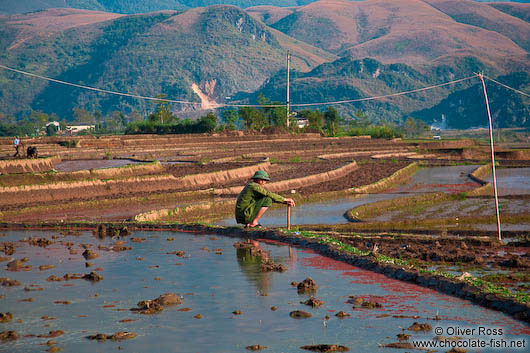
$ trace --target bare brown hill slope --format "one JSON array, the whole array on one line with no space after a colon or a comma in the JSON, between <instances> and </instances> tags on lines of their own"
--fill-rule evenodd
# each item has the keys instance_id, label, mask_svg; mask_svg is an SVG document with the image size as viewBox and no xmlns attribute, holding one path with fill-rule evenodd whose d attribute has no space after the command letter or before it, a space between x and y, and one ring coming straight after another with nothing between
<instances>
[{"instance_id":1,"label":"bare brown hill slope","mask_svg":"<svg viewBox=\"0 0 530 353\"><path fill-rule=\"evenodd\" d=\"M280 7L263 5L261 6L256 6L245 9L251 16L263 22L268 25L270 25L293 13L299 7Z\"/></svg>"},{"instance_id":2,"label":"bare brown hill slope","mask_svg":"<svg viewBox=\"0 0 530 353\"><path fill-rule=\"evenodd\" d=\"M7 16L0 16L0 22L7 27L16 28L17 33L15 39L7 49L9 51L15 49L25 42L40 37L46 37L74 28L99 23L121 17L124 15L95 11L72 9L49 9L47 10L17 15Z\"/></svg>"},{"instance_id":3,"label":"bare brown hill slope","mask_svg":"<svg viewBox=\"0 0 530 353\"><path fill-rule=\"evenodd\" d=\"M489 3L489 5L512 16L519 18L527 22L530 22L530 3L517 3L503 2L501 3Z\"/></svg>"},{"instance_id":4,"label":"bare brown hill slope","mask_svg":"<svg viewBox=\"0 0 530 353\"><path fill-rule=\"evenodd\" d=\"M530 24L521 19L505 13L487 4L468 0L424 0L432 6L453 18L457 22L474 26L499 33L510 39L526 51L530 51ZM530 10L530 6L526 7Z\"/></svg>"},{"instance_id":5,"label":"bare brown hill slope","mask_svg":"<svg viewBox=\"0 0 530 353\"><path fill-rule=\"evenodd\" d=\"M0 16L0 49L10 53L1 64L62 80L120 92L131 92L146 96L154 96L162 92L175 99L199 102L198 92L212 101L219 102L239 91L254 91L272 75L285 66L285 53L290 49L293 57L293 70L309 71L320 64L336 60L336 56L304 42L290 37L253 18L243 10L234 6L217 5L192 9L185 12L163 11L146 14L125 16L72 9L52 9L24 15ZM92 92L77 90L65 86L49 85L46 81L11 79L12 74L0 71L0 94L6 104L0 107L1 113L12 114L31 109L71 117L73 107L83 106L97 109L105 114L114 110L143 110L141 102L105 95L95 96ZM190 115L199 115L192 105L181 105L179 113Z\"/></svg>"},{"instance_id":6,"label":"bare brown hill slope","mask_svg":"<svg viewBox=\"0 0 530 353\"><path fill-rule=\"evenodd\" d=\"M507 56L521 58L528 53L526 49L530 28L530 24L486 5L467 0L451 1L438 1L404 0L400 1L370 0L359 2L352 2L344 0L323 0L298 8L271 26L289 35L342 56L349 55L355 58L372 57L385 63L400 62L411 64L424 64L443 56L467 54L494 61ZM479 23L481 18L483 28L462 21ZM466 16L456 16L460 11ZM444 8L447 13L436 7Z\"/></svg>"},{"instance_id":7,"label":"bare brown hill slope","mask_svg":"<svg viewBox=\"0 0 530 353\"><path fill-rule=\"evenodd\" d=\"M42 11L34 12L6 17L10 19L5 23L8 25L16 25L20 28L22 28L27 32L37 32L48 31L50 32L63 31L67 29L105 21L121 17L124 15L105 12L74 9L49 9Z\"/></svg>"}]
</instances>

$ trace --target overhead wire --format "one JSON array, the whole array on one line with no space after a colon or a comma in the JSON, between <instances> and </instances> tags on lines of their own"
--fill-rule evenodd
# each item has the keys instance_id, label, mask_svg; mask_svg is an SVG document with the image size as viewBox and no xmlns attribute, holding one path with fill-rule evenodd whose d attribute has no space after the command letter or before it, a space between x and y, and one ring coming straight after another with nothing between
<instances>
[{"instance_id":1,"label":"overhead wire","mask_svg":"<svg viewBox=\"0 0 530 353\"><path fill-rule=\"evenodd\" d=\"M77 84L55 79L40 75L8 67L4 65L0 64L0 68L19 73L25 75L46 80L49 81L66 85L98 92L141 99L168 102L184 104L191 104L202 105L198 102L183 101L163 98L152 97L126 93L113 91Z\"/></svg>"},{"instance_id":2,"label":"overhead wire","mask_svg":"<svg viewBox=\"0 0 530 353\"><path fill-rule=\"evenodd\" d=\"M157 97L153 97L127 93L120 92L83 85L60 80L37 74L32 73L25 71L16 69L0 64L0 68L28 76L45 80L52 82L102 93L110 94L133 98L172 103L194 105L202 105L202 102L196 102ZM429 86L390 94L368 97L352 99L323 102L313 103L291 103L290 106L302 107L331 105L352 103L389 98L425 91L454 84L472 79L479 76L475 73L474 75L454 80L447 82ZM213 108L232 107L285 107L287 104L237 104L221 103L219 104L211 104ZM506 88L514 91L530 98L530 94L524 92L511 87L486 76L482 76L489 80Z\"/></svg>"},{"instance_id":3,"label":"overhead wire","mask_svg":"<svg viewBox=\"0 0 530 353\"><path fill-rule=\"evenodd\" d=\"M516 92L527 97L530 97L530 94L524 92L514 88L488 77L488 76L483 75L483 77L493 82L506 88Z\"/></svg>"},{"instance_id":4,"label":"overhead wire","mask_svg":"<svg viewBox=\"0 0 530 353\"><path fill-rule=\"evenodd\" d=\"M477 77L477 74L471 76L459 79L444 83L430 86L412 90L406 91L390 94L377 96L354 99L337 101L332 102L318 103L311 103L291 104L291 106L304 106L325 105L338 104L358 102L372 100L387 98L399 96L428 90L440 87L457 83L471 79Z\"/></svg>"}]
</instances>

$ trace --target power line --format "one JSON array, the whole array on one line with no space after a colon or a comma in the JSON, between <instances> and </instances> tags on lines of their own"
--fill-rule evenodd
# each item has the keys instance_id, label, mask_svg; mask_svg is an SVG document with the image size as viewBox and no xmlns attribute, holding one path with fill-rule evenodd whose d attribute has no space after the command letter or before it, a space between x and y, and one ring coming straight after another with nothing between
<instances>
[{"instance_id":1,"label":"power line","mask_svg":"<svg viewBox=\"0 0 530 353\"><path fill-rule=\"evenodd\" d=\"M506 88L514 91L520 94L525 96L530 97L530 94L524 92L506 85L493 79L486 76L482 76L485 78L493 82Z\"/></svg>"},{"instance_id":2,"label":"power line","mask_svg":"<svg viewBox=\"0 0 530 353\"><path fill-rule=\"evenodd\" d=\"M53 82L75 87L94 91L98 92L123 96L134 98L150 100L176 103L185 104L190 104L201 105L201 103L195 102L183 101L168 99L152 97L138 95L119 92L102 89L97 88L63 81L36 74L31 73L24 71L11 68L0 64L0 68L2 68L25 75L42 79Z\"/></svg>"},{"instance_id":3,"label":"power line","mask_svg":"<svg viewBox=\"0 0 530 353\"><path fill-rule=\"evenodd\" d=\"M28 76L66 85L93 91L127 97L141 99L174 103L180 104L199 105L203 103L163 98L151 97L114 91L68 82L16 69L0 64L0 68ZM305 107L330 105L351 103L374 100L395 97L429 90L469 80L479 76L475 74L471 76L443 83L406 91L383 95L368 97L353 99L314 103L290 103L289 106ZM270 104L266 105L254 104L215 104L213 108L230 107L286 107L286 104ZM525 96L530 97L530 94L521 91L506 85L486 76L484 77L491 81Z\"/></svg>"},{"instance_id":4,"label":"power line","mask_svg":"<svg viewBox=\"0 0 530 353\"><path fill-rule=\"evenodd\" d=\"M305 106L324 105L339 104L357 102L373 100L392 97L404 95L428 90L444 86L453 84L467 80L477 77L476 73L475 75L460 79L440 84L412 90L406 91L385 95L361 98L355 99L321 103L316 103L294 104L290 104L293 106Z\"/></svg>"}]
</instances>

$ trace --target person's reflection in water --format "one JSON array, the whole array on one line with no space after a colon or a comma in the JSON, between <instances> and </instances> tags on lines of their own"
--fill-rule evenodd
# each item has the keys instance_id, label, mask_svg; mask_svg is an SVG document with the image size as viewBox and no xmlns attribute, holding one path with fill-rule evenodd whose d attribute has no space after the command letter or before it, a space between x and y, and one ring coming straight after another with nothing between
<instances>
[{"instance_id":1,"label":"person's reflection in water","mask_svg":"<svg viewBox=\"0 0 530 353\"><path fill-rule=\"evenodd\" d=\"M270 288L270 282L269 273L262 271L261 265L269 260L269 254L263 250L257 241L250 241L250 238L246 243L244 242L233 244L236 248L237 260L244 274L249 278L251 282L255 283L257 290L260 295L267 295Z\"/></svg>"}]
</instances>

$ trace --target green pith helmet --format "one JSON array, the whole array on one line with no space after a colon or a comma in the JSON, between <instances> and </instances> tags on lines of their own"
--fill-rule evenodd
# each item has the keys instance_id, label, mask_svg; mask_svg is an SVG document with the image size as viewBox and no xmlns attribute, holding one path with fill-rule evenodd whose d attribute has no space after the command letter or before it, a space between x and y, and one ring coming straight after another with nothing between
<instances>
[{"instance_id":1,"label":"green pith helmet","mask_svg":"<svg viewBox=\"0 0 530 353\"><path fill-rule=\"evenodd\" d=\"M257 171L256 171L252 178L253 179L260 179L264 180L269 181L270 179L266 171L259 170Z\"/></svg>"}]
</instances>

